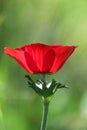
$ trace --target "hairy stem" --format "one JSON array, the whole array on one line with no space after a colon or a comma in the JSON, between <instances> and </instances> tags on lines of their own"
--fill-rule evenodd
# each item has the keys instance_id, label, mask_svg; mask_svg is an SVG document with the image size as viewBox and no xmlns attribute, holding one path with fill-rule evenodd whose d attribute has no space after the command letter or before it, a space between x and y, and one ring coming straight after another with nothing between
<instances>
[{"instance_id":1,"label":"hairy stem","mask_svg":"<svg viewBox=\"0 0 87 130\"><path fill-rule=\"evenodd\" d=\"M49 105L49 101L44 100L43 105L43 114L42 118L41 129L39 130L46 130L47 122L48 115Z\"/></svg>"}]
</instances>

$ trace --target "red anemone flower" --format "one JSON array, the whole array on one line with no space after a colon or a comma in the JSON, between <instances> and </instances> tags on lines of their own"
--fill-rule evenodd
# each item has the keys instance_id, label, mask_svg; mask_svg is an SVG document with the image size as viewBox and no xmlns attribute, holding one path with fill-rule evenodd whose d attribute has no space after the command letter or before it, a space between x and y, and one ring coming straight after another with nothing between
<instances>
[{"instance_id":1,"label":"red anemone flower","mask_svg":"<svg viewBox=\"0 0 87 130\"><path fill-rule=\"evenodd\" d=\"M58 71L63 65L68 58L73 52L77 46L64 46L59 44L47 45L39 43L33 43L35 44L30 44L23 46L19 48L11 49L13 48L7 48L9 47L4 48L4 52L16 60L25 70L31 74L37 74L54 73Z\"/></svg>"}]
</instances>

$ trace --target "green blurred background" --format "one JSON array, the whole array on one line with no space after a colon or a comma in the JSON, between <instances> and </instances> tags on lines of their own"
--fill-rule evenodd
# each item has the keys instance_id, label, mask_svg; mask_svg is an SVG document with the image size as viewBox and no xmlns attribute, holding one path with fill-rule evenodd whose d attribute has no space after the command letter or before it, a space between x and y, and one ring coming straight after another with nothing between
<instances>
[{"instance_id":1,"label":"green blurred background","mask_svg":"<svg viewBox=\"0 0 87 130\"><path fill-rule=\"evenodd\" d=\"M7 46L12 48L19 47L28 43L33 43L38 42L50 44L56 43L60 43L64 45L77 45L79 46L76 50L74 54L70 57L62 69L57 73L53 75L47 76L48 82L53 78L59 82L61 82L70 86L70 89L62 89L56 92L56 93L52 99L50 106L49 112L48 125L47 130L87 130L87 0L0 0L0 130L39 130L41 121L42 113L42 101L39 96L35 94L33 90L28 88L27 83L25 76L28 73L20 67L15 61L8 56L3 53L3 48ZM41 75L32 75L32 79L38 79Z\"/></svg>"}]
</instances>

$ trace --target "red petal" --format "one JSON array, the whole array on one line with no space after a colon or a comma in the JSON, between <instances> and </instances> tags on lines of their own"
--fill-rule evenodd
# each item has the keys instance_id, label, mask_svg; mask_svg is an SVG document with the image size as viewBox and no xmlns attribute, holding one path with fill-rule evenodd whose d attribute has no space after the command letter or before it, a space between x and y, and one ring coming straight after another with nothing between
<instances>
[{"instance_id":1,"label":"red petal","mask_svg":"<svg viewBox=\"0 0 87 130\"><path fill-rule=\"evenodd\" d=\"M51 47L50 46L38 43L37 44L33 44L29 45L23 47L22 50L23 48L26 53L25 56L26 57L26 61L29 67L36 73L43 73L44 72L43 68L43 64L44 60L43 62L45 54L48 52ZM30 59L32 60L29 60Z\"/></svg>"},{"instance_id":2,"label":"red petal","mask_svg":"<svg viewBox=\"0 0 87 130\"><path fill-rule=\"evenodd\" d=\"M25 70L32 74L34 72L27 66L24 53L21 49L15 49L7 48L8 47L4 48L4 52L16 60Z\"/></svg>"},{"instance_id":3,"label":"red petal","mask_svg":"<svg viewBox=\"0 0 87 130\"><path fill-rule=\"evenodd\" d=\"M51 69L51 72L55 73L57 71L62 67L65 62L73 52L77 46L68 46L56 45L51 46L53 47L56 54L56 57L53 65Z\"/></svg>"},{"instance_id":4,"label":"red petal","mask_svg":"<svg viewBox=\"0 0 87 130\"><path fill-rule=\"evenodd\" d=\"M49 50L44 57L43 66L42 70L44 71L42 72L49 73L50 73L50 70L54 62L55 58L56 54L55 56L55 51L53 50Z\"/></svg>"},{"instance_id":5,"label":"red petal","mask_svg":"<svg viewBox=\"0 0 87 130\"><path fill-rule=\"evenodd\" d=\"M28 54L30 53L25 52L25 56L26 62L29 68L35 73L40 73L40 71L38 67L36 62L34 60L32 56L33 55Z\"/></svg>"}]
</instances>

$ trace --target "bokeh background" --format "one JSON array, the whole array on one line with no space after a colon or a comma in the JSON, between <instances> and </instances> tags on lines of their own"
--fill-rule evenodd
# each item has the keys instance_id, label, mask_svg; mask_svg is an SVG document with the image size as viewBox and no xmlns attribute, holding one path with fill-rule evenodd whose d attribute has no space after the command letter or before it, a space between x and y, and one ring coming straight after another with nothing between
<instances>
[{"instance_id":1,"label":"bokeh background","mask_svg":"<svg viewBox=\"0 0 87 130\"><path fill-rule=\"evenodd\" d=\"M79 46L76 50L74 54L70 57L62 69L57 73L53 75L47 76L47 80L50 81L54 78L59 82L66 84L71 87L68 89L62 89L58 90L52 99L50 106L47 130L87 130L87 0L0 0L0 130L39 130L42 116L42 102L41 98L37 95L35 93L32 89L28 88L27 83L25 76L28 73L20 67L15 61L8 56L3 53L3 49L5 46L15 48L26 44L31 43L39 42L49 44L60 43L64 45L77 45ZM41 77L40 75L32 75L32 78L35 80Z\"/></svg>"}]
</instances>

